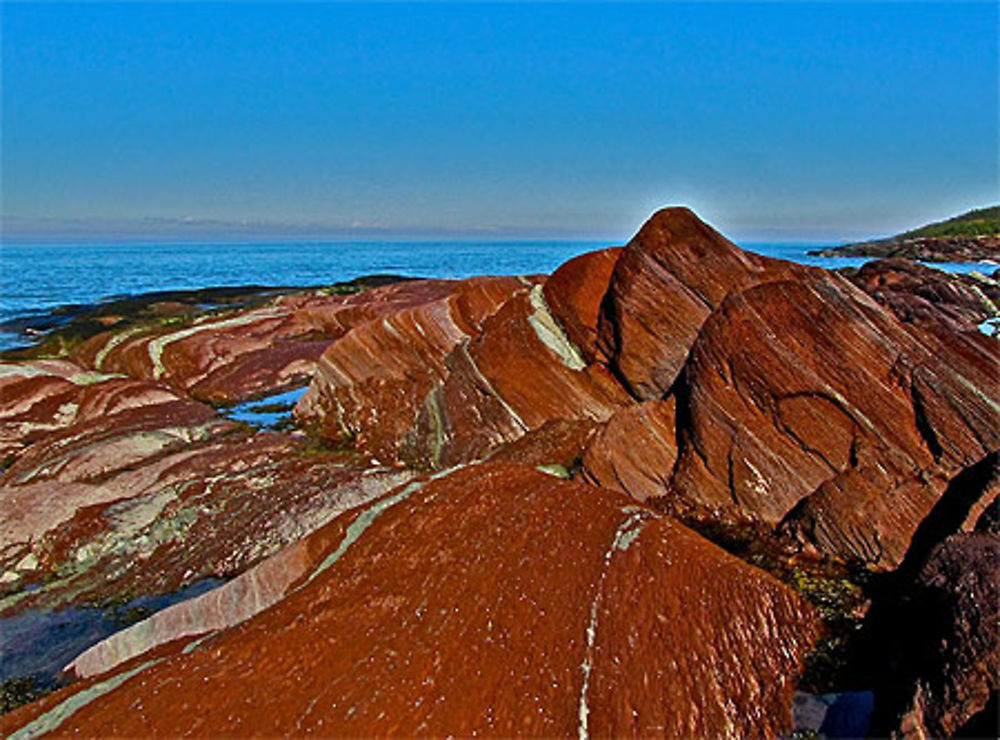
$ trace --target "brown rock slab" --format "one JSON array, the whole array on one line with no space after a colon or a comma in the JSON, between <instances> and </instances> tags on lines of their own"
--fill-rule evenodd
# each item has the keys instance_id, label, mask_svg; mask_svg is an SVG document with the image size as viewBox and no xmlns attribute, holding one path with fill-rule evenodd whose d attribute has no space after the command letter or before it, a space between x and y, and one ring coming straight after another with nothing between
<instances>
[{"instance_id":1,"label":"brown rock slab","mask_svg":"<svg viewBox=\"0 0 1000 740\"><path fill-rule=\"evenodd\" d=\"M296 416L325 438L350 443L380 460L389 461L410 457L404 450L428 393L448 376L445 358L459 344L478 334L485 320L515 293L526 289L525 284L515 277L473 279L459 282L429 281L424 301L403 308L381 318L359 324L331 345L323 355L309 391L296 408Z\"/></svg>"},{"instance_id":2,"label":"brown rock slab","mask_svg":"<svg viewBox=\"0 0 1000 740\"><path fill-rule=\"evenodd\" d=\"M670 519L630 503L626 497L503 463L472 466L421 486L410 485L327 525L323 552L312 553L319 566L284 599L243 624L201 642L176 643L0 719L0 730L122 735L242 733L372 735L388 734L609 735L660 733L673 736L773 735L789 728L794 677L815 634L814 613L797 596L769 576L738 561Z\"/></svg>"},{"instance_id":3,"label":"brown rock slab","mask_svg":"<svg viewBox=\"0 0 1000 740\"><path fill-rule=\"evenodd\" d=\"M210 402L235 402L308 382L317 362L330 343L356 326L451 293L453 281L402 281L350 295L326 295L322 291L278 296L263 306L185 320L178 326L146 323L98 334L74 352L74 359L89 368L111 370L138 378L158 380Z\"/></svg>"},{"instance_id":4,"label":"brown rock slab","mask_svg":"<svg viewBox=\"0 0 1000 740\"><path fill-rule=\"evenodd\" d=\"M984 336L937 334L901 325L895 317L848 283L826 272L805 278L765 283L732 295L708 318L693 348L678 389L679 457L671 482L676 492L709 508L785 525L824 552L885 567L898 564L916 527L931 508L952 475L1000 445L1000 359L995 342Z\"/></svg>"},{"instance_id":5,"label":"brown rock slab","mask_svg":"<svg viewBox=\"0 0 1000 740\"><path fill-rule=\"evenodd\" d=\"M675 400L672 396L664 401L648 401L627 407L615 413L593 438L583 458L584 479L596 485L621 491L640 501L666 495L677 456L675 410Z\"/></svg>"},{"instance_id":6,"label":"brown rock slab","mask_svg":"<svg viewBox=\"0 0 1000 740\"><path fill-rule=\"evenodd\" d=\"M660 399L667 393L685 363L688 352L705 320L730 292L768 281L787 278L807 272L807 268L745 252L699 219L688 208L666 208L653 215L624 249L615 266L608 291L603 303L599 324L599 347L610 360L612 369L633 395L640 400Z\"/></svg>"},{"instance_id":7,"label":"brown rock slab","mask_svg":"<svg viewBox=\"0 0 1000 740\"><path fill-rule=\"evenodd\" d=\"M554 318L559 322L569 341L579 348L582 355L589 362L606 359L599 352L597 331L602 301L606 293L617 261L623 248L617 247L590 252L571 259L562 265L545 281L544 298Z\"/></svg>"},{"instance_id":8,"label":"brown rock slab","mask_svg":"<svg viewBox=\"0 0 1000 740\"><path fill-rule=\"evenodd\" d=\"M425 458L434 466L446 466L481 458L497 447L514 440L554 419L604 421L617 409L631 400L602 364L588 364L579 349L569 339L546 305L542 285L536 285L529 293L516 295L484 323L481 335L456 347L447 357L448 377L428 394L412 439L411 456Z\"/></svg>"}]
</instances>

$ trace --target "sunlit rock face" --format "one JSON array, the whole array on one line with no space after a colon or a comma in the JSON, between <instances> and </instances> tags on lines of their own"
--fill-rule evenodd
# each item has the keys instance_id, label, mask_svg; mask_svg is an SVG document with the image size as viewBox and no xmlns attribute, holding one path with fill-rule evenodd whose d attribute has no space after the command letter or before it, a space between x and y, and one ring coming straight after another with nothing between
<instances>
[{"instance_id":1,"label":"sunlit rock face","mask_svg":"<svg viewBox=\"0 0 1000 740\"><path fill-rule=\"evenodd\" d=\"M451 293L454 281L402 281L348 295L300 292L278 297L261 306L183 322L176 327L166 322L101 333L81 345L72 353L77 362L94 369L124 373L136 377L161 381L205 401L229 403L278 389L306 383L312 377L317 361L332 341L357 326Z\"/></svg>"},{"instance_id":2,"label":"sunlit rock face","mask_svg":"<svg viewBox=\"0 0 1000 740\"><path fill-rule=\"evenodd\" d=\"M710 506L748 512L775 524L787 517L786 525L827 552L891 567L903 556L911 534L956 471L1000 445L1000 389L996 349L985 336L932 334L907 326L836 276L819 275L805 279L767 283L730 296L703 326L677 389L680 451L672 479L673 488Z\"/></svg>"},{"instance_id":3,"label":"sunlit rock face","mask_svg":"<svg viewBox=\"0 0 1000 740\"><path fill-rule=\"evenodd\" d=\"M84 694L82 683L1 720L4 732L28 726L89 734L222 734L249 731L278 735L311 732L363 735L390 733L614 736L654 732L677 736L724 736L779 732L789 727L792 681L815 634L815 616L800 598L766 574L740 562L670 519L630 502L629 497L506 464L484 464L409 485L332 522L299 546L298 578L286 596L238 627L220 630L199 644L188 638L114 669ZM44 715L46 709L75 702L77 711L53 727L57 712Z\"/></svg>"},{"instance_id":4,"label":"sunlit rock face","mask_svg":"<svg viewBox=\"0 0 1000 740\"><path fill-rule=\"evenodd\" d=\"M474 460L554 419L586 419L602 421L629 399L603 365L588 363L550 308L540 279L494 278L457 283L452 294L359 326L332 344L324 354L311 390L296 409L300 420L317 425L321 434L331 439L348 440L380 460L399 460L439 466ZM564 288L563 311L587 303L587 297ZM585 336L585 317L577 323L578 335ZM596 314L596 301L590 296L590 314Z\"/></svg>"},{"instance_id":5,"label":"sunlit rock face","mask_svg":"<svg viewBox=\"0 0 1000 740\"><path fill-rule=\"evenodd\" d=\"M790 278L808 272L809 268L743 251L685 208L668 208L660 211L650 218L626 247L615 265L609 289L603 300L599 326L599 347L610 360L610 366L632 394L641 401L660 398L668 391L684 365L688 352L705 320L729 294L763 282Z\"/></svg>"},{"instance_id":6,"label":"sunlit rock face","mask_svg":"<svg viewBox=\"0 0 1000 740\"><path fill-rule=\"evenodd\" d=\"M441 385L450 373L446 358L457 347L482 332L484 322L513 296L527 291L534 284L526 279L499 277L429 285L422 299L377 319L362 322L331 344L322 356L309 392L296 409L297 417L327 439L348 442L383 461L429 456L436 440L414 439L418 420L430 392Z\"/></svg>"}]
</instances>

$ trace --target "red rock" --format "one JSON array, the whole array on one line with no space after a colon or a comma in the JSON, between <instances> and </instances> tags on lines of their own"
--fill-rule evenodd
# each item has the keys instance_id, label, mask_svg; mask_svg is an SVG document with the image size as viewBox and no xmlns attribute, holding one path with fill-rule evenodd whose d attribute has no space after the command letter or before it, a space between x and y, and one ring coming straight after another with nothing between
<instances>
[{"instance_id":1,"label":"red rock","mask_svg":"<svg viewBox=\"0 0 1000 740\"><path fill-rule=\"evenodd\" d=\"M597 330L601 306L622 248L609 248L583 254L570 260L562 265L545 281L543 294L552 314L564 331L569 341L579 348L586 362L605 361L597 347Z\"/></svg>"},{"instance_id":2,"label":"red rock","mask_svg":"<svg viewBox=\"0 0 1000 740\"><path fill-rule=\"evenodd\" d=\"M983 336L932 334L899 324L893 316L840 278L817 272L816 277L763 284L731 296L707 320L695 344L678 389L679 457L671 482L676 492L707 507L784 525L825 552L886 567L898 564L914 531L955 472L1000 445L1000 389L996 343Z\"/></svg>"},{"instance_id":3,"label":"red rock","mask_svg":"<svg viewBox=\"0 0 1000 740\"><path fill-rule=\"evenodd\" d=\"M677 456L675 420L675 399L670 397L665 401L649 401L625 408L615 413L589 444L583 459L584 479L593 484L622 491L641 501L654 497L664 496L668 492L670 478Z\"/></svg>"},{"instance_id":4,"label":"red rock","mask_svg":"<svg viewBox=\"0 0 1000 740\"><path fill-rule=\"evenodd\" d=\"M526 294L515 296L484 324L481 335L455 348L447 359L448 377L428 394L408 450L410 458L423 458L435 466L446 466L481 458L493 450L554 419L603 421L630 399L602 365L586 363L579 349L569 340L547 307L540 284Z\"/></svg>"},{"instance_id":5,"label":"red rock","mask_svg":"<svg viewBox=\"0 0 1000 740\"><path fill-rule=\"evenodd\" d=\"M480 332L483 322L516 292L524 290L525 286L517 277L475 279L447 284L447 292L433 292L427 300L376 320L359 324L330 346L323 356L309 391L296 408L296 416L326 438L351 443L382 460L396 460L403 456L401 450L414 427L427 394L448 375L445 358L457 345Z\"/></svg>"},{"instance_id":6,"label":"red rock","mask_svg":"<svg viewBox=\"0 0 1000 740\"><path fill-rule=\"evenodd\" d=\"M611 361L611 367L637 399L646 400L662 398L674 382L704 321L729 293L760 283L805 274L808 268L743 251L699 219L688 208L666 208L653 215L625 248L616 264L602 308L599 325L599 347Z\"/></svg>"},{"instance_id":7,"label":"red rock","mask_svg":"<svg viewBox=\"0 0 1000 740\"><path fill-rule=\"evenodd\" d=\"M64 606L69 600L118 598L123 593L166 593L207 575L230 576L329 520L333 516L376 495L406 474L358 470L345 455L304 454L304 442L285 435L266 434L250 436L203 404L190 400L163 384L91 372L65 360L0 365L0 431L13 450L0 477L0 595L6 595L4 611Z\"/></svg>"},{"instance_id":8,"label":"red rock","mask_svg":"<svg viewBox=\"0 0 1000 740\"><path fill-rule=\"evenodd\" d=\"M531 431L518 439L499 448L489 455L489 460L497 462L508 462L526 466L542 468L548 472L566 477L580 464L584 451L598 428L596 423L587 419L554 419Z\"/></svg>"},{"instance_id":9,"label":"red rock","mask_svg":"<svg viewBox=\"0 0 1000 740\"><path fill-rule=\"evenodd\" d=\"M101 389L96 395L106 395L108 383L114 383L115 389L127 388L132 405L162 401L167 397L175 399L177 395L162 391L153 399L135 388L151 389L149 384L129 384L112 375L90 372L72 362L61 360L41 360L33 362L0 363L0 456L15 458L20 450L54 431L70 425L79 417L93 414L80 410L81 398L96 396L89 389L95 385Z\"/></svg>"},{"instance_id":10,"label":"red rock","mask_svg":"<svg viewBox=\"0 0 1000 740\"><path fill-rule=\"evenodd\" d=\"M247 622L201 642L181 643L1 718L0 732L39 730L96 735L307 733L365 736L391 734L611 735L661 733L672 736L722 736L778 733L789 728L794 677L815 634L814 613L797 596L769 576L738 561L680 525L615 494L507 465L474 466L420 487L410 486L327 525L322 551L312 553L318 568L284 599ZM73 701L73 714L59 712Z\"/></svg>"},{"instance_id":11,"label":"red rock","mask_svg":"<svg viewBox=\"0 0 1000 740\"><path fill-rule=\"evenodd\" d=\"M237 311L216 318L200 319L175 329L154 324L103 333L91 339L74 353L75 360L89 367L112 370L138 378L160 380L210 402L231 402L306 383L312 375L317 361L330 342L357 325L445 296L453 290L454 282L429 280L400 282L351 295L299 294L280 296L264 307Z\"/></svg>"}]
</instances>

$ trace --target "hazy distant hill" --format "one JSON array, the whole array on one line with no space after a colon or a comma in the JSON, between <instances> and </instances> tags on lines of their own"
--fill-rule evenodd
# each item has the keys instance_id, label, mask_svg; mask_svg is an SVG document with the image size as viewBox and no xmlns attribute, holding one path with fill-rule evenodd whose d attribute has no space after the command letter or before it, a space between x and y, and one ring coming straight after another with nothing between
<instances>
[{"instance_id":1,"label":"hazy distant hill","mask_svg":"<svg viewBox=\"0 0 1000 740\"><path fill-rule=\"evenodd\" d=\"M905 258L926 261L1000 261L1000 205L973 210L946 220L929 224L889 238L819 250L811 253L823 256L861 256Z\"/></svg>"}]
</instances>

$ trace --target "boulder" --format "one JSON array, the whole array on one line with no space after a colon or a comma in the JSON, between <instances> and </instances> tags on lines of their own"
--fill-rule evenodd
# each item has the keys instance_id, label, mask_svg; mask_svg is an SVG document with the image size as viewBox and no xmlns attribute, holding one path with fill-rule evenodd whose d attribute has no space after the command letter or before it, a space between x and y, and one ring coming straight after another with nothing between
<instances>
[{"instance_id":1,"label":"boulder","mask_svg":"<svg viewBox=\"0 0 1000 740\"><path fill-rule=\"evenodd\" d=\"M686 360L688 352L705 320L730 292L773 280L785 279L808 272L809 268L745 252L702 221L687 208L666 208L653 215L624 249L615 266L607 293L604 298L598 328L598 347L611 361L611 369L638 400L661 399L674 383Z\"/></svg>"},{"instance_id":2,"label":"boulder","mask_svg":"<svg viewBox=\"0 0 1000 740\"><path fill-rule=\"evenodd\" d=\"M672 396L664 401L647 401L624 408L614 414L590 442L583 459L584 479L593 484L622 491L641 501L666 495L677 455L675 415L675 400Z\"/></svg>"},{"instance_id":3,"label":"boulder","mask_svg":"<svg viewBox=\"0 0 1000 740\"><path fill-rule=\"evenodd\" d=\"M554 319L558 322L569 341L579 349L586 362L606 361L598 346L598 328L601 306L622 248L609 248L583 254L564 263L546 280L542 293Z\"/></svg>"},{"instance_id":4,"label":"boulder","mask_svg":"<svg viewBox=\"0 0 1000 740\"><path fill-rule=\"evenodd\" d=\"M308 558L313 565L276 603L237 627L172 643L0 719L3 734L55 731L96 735L308 733L362 736L390 734L611 735L662 733L671 736L773 735L789 729L795 677L817 631L813 610L775 579L733 558L674 521L634 504L620 494L564 481L518 466L492 463L472 466L424 483L413 483L332 522L309 540Z\"/></svg>"},{"instance_id":5,"label":"boulder","mask_svg":"<svg viewBox=\"0 0 1000 740\"><path fill-rule=\"evenodd\" d=\"M480 458L499 447L554 419L605 421L616 410L631 400L603 365L587 363L579 348L570 340L547 306L541 284L526 294L516 295L484 323L481 335L456 347L446 358L447 377L427 395L415 428L407 441L410 459L424 459L434 466L447 466Z\"/></svg>"},{"instance_id":6,"label":"boulder","mask_svg":"<svg viewBox=\"0 0 1000 740\"><path fill-rule=\"evenodd\" d=\"M1000 445L1000 361L995 341L980 335L938 335L903 325L890 313L846 281L830 273L815 273L792 280L767 282L729 296L703 325L677 388L678 458L670 483L681 496L716 511L784 526L805 542L829 554L883 568L896 566L906 550L913 532L941 494L952 475Z\"/></svg>"},{"instance_id":7,"label":"boulder","mask_svg":"<svg viewBox=\"0 0 1000 740\"><path fill-rule=\"evenodd\" d=\"M916 737L997 736L1000 728L996 697L1000 689L1000 538L993 533L976 532L953 534L933 549L917 572L904 575L897 588L874 603L866 626L871 632L872 645L877 646L875 703L871 729L873 734Z\"/></svg>"}]
</instances>

